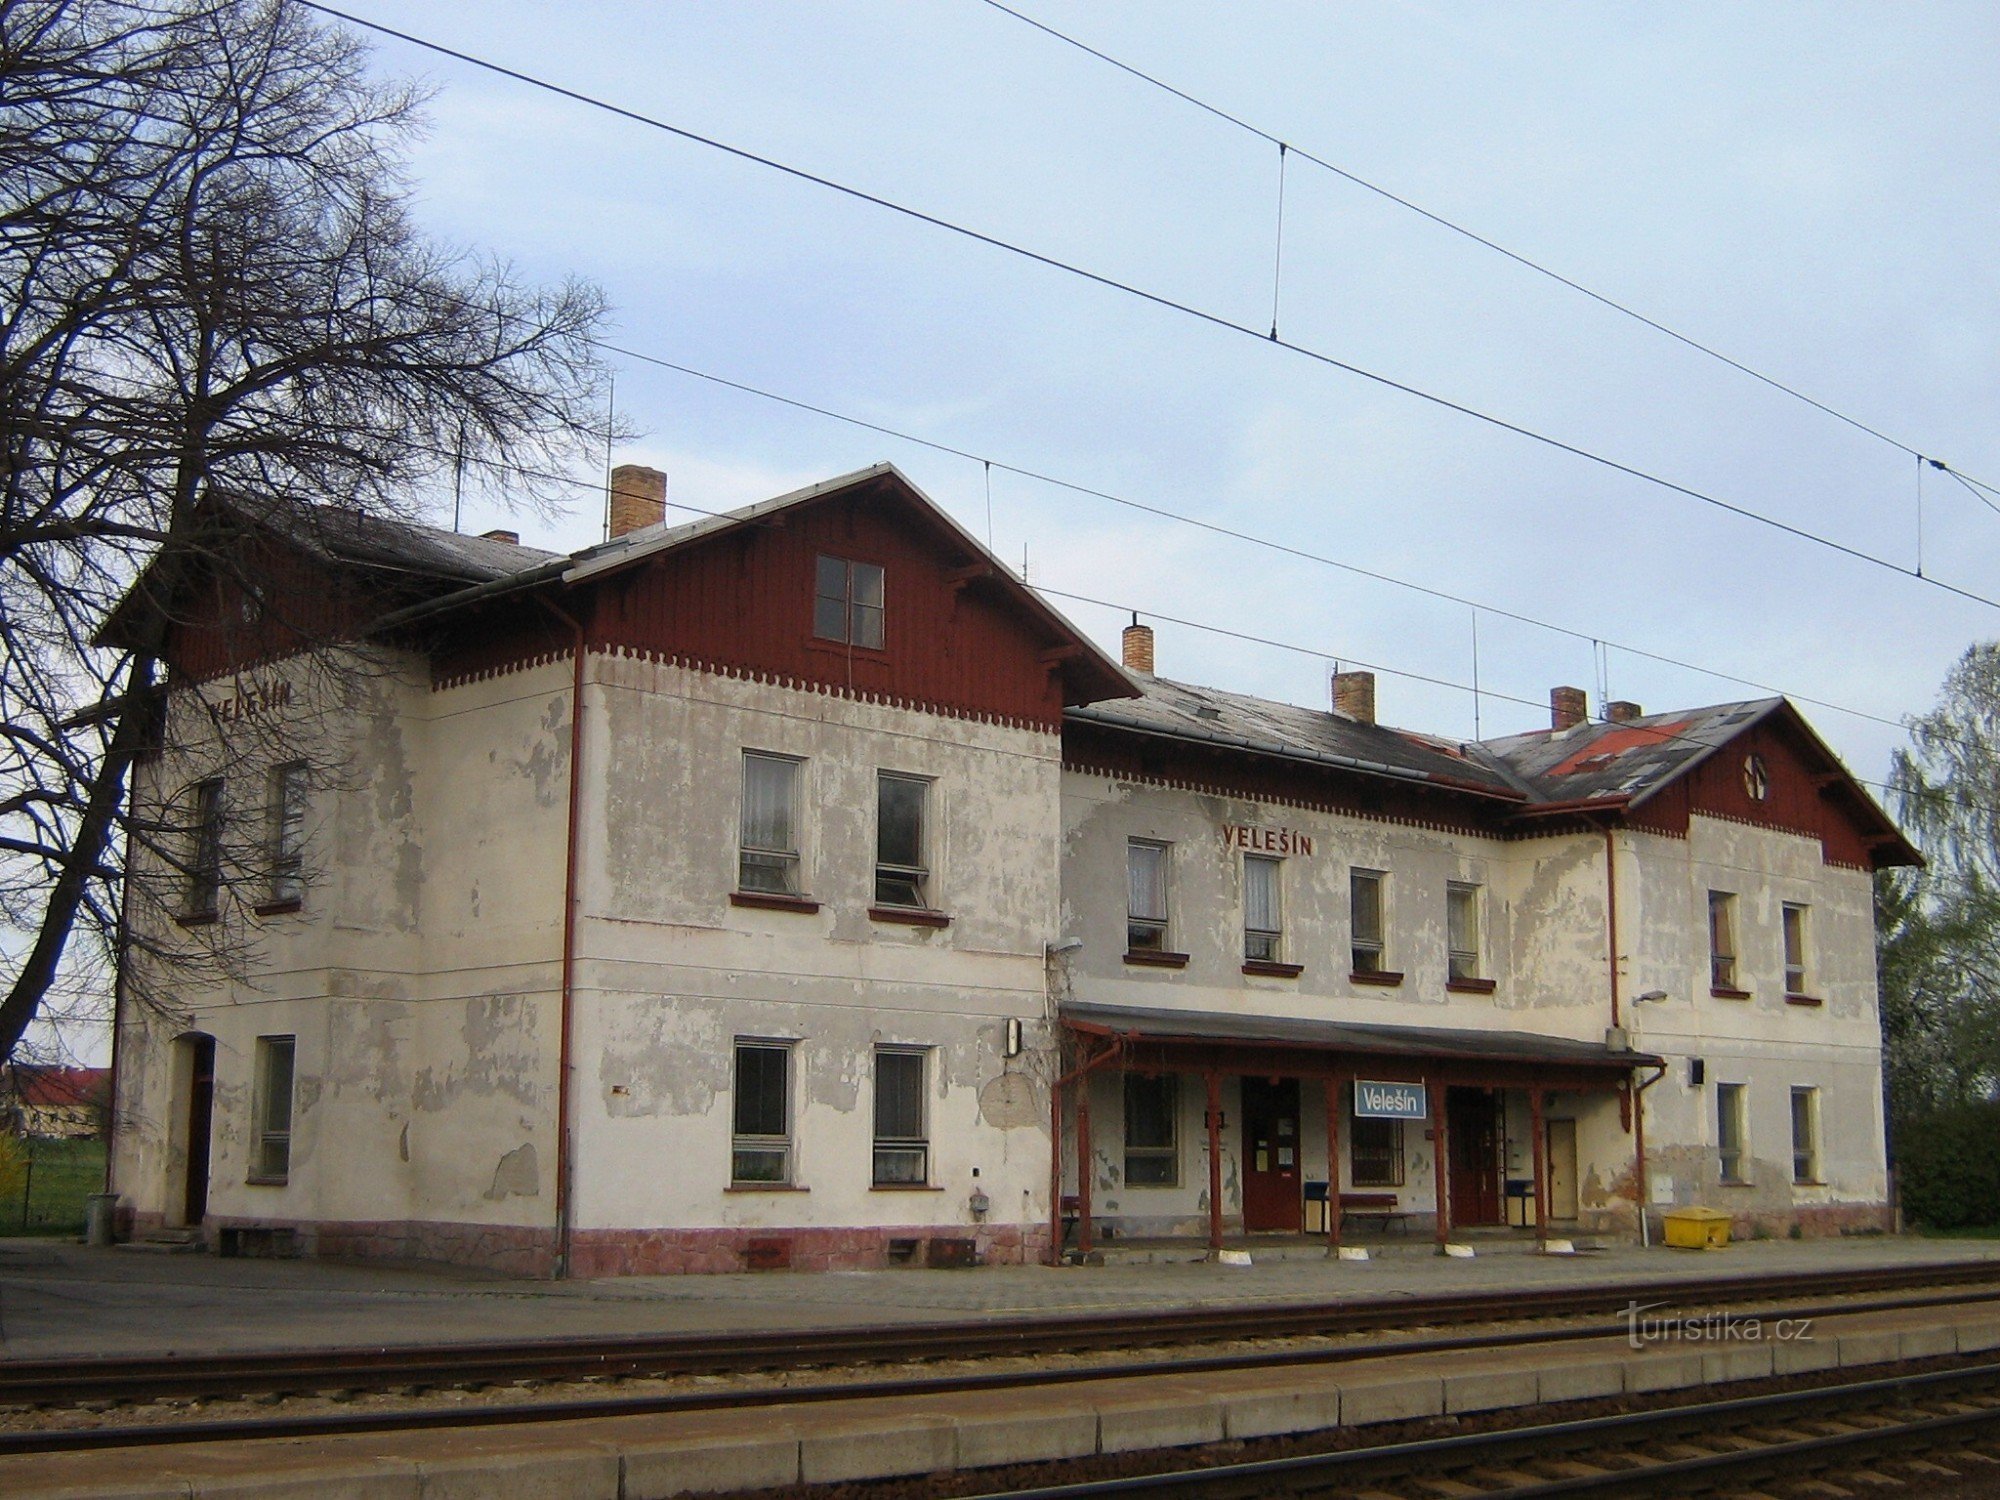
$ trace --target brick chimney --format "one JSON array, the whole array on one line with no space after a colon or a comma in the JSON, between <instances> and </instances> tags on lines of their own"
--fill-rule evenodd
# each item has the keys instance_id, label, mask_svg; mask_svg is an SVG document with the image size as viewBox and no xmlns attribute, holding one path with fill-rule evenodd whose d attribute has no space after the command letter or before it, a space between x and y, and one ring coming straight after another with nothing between
<instances>
[{"instance_id":1,"label":"brick chimney","mask_svg":"<svg viewBox=\"0 0 2000 1500\"><path fill-rule=\"evenodd\" d=\"M1133 622L1124 629L1121 640L1122 660L1125 669L1152 676L1155 668L1155 645L1153 628L1139 623L1135 615Z\"/></svg>"},{"instance_id":2,"label":"brick chimney","mask_svg":"<svg viewBox=\"0 0 2000 1500\"><path fill-rule=\"evenodd\" d=\"M1361 723L1372 724L1376 723L1376 678L1372 671L1337 671L1333 677L1333 705L1336 712Z\"/></svg>"},{"instance_id":3,"label":"brick chimney","mask_svg":"<svg viewBox=\"0 0 2000 1500\"><path fill-rule=\"evenodd\" d=\"M480 534L482 539L518 545L521 540L518 531L507 529L493 529Z\"/></svg>"},{"instance_id":4,"label":"brick chimney","mask_svg":"<svg viewBox=\"0 0 2000 1500\"><path fill-rule=\"evenodd\" d=\"M1625 700L1612 700L1605 705L1605 713L1608 720L1615 723L1627 723L1643 716L1643 709L1638 703Z\"/></svg>"},{"instance_id":5,"label":"brick chimney","mask_svg":"<svg viewBox=\"0 0 2000 1500\"><path fill-rule=\"evenodd\" d=\"M1571 686L1560 686L1550 690L1551 728L1559 732L1572 728L1584 722L1588 717L1587 696L1584 690Z\"/></svg>"},{"instance_id":6,"label":"brick chimney","mask_svg":"<svg viewBox=\"0 0 2000 1500\"><path fill-rule=\"evenodd\" d=\"M612 471L610 494L610 537L617 538L637 529L661 523L664 519L667 476L664 472L644 466L627 464L618 466Z\"/></svg>"}]
</instances>

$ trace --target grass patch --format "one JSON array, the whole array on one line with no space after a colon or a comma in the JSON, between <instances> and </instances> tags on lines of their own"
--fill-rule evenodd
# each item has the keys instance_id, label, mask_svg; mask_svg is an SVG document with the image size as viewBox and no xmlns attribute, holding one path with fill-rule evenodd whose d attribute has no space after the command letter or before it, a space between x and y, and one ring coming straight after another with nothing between
<instances>
[{"instance_id":1,"label":"grass patch","mask_svg":"<svg viewBox=\"0 0 2000 1500\"><path fill-rule=\"evenodd\" d=\"M17 1166L7 1192L0 1196L0 1236L82 1234L85 1225L87 1196L102 1189L106 1147L102 1140L35 1139L13 1142Z\"/></svg>"},{"instance_id":2,"label":"grass patch","mask_svg":"<svg viewBox=\"0 0 2000 1500\"><path fill-rule=\"evenodd\" d=\"M1912 1232L1926 1239L1967 1240L2000 1240L2000 1225L1964 1225L1946 1229L1916 1226Z\"/></svg>"}]
</instances>

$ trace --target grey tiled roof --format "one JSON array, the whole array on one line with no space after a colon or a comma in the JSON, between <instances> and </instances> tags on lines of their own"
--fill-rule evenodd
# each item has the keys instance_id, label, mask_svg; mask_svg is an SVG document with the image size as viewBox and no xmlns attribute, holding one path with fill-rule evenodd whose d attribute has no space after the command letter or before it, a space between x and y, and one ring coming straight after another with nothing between
<instances>
[{"instance_id":1,"label":"grey tiled roof","mask_svg":"<svg viewBox=\"0 0 2000 1500\"><path fill-rule=\"evenodd\" d=\"M1784 705L1784 699L1775 697L1644 716L1620 722L1587 722L1564 731L1542 731L1487 741L1484 746L1507 764L1533 792L1536 802L1555 803L1612 798L1640 801Z\"/></svg>"},{"instance_id":2,"label":"grey tiled roof","mask_svg":"<svg viewBox=\"0 0 2000 1500\"><path fill-rule=\"evenodd\" d=\"M273 507L261 519L308 548L342 561L402 569L432 577L471 583L491 582L554 561L563 555L504 541L327 506L297 507Z\"/></svg>"},{"instance_id":3,"label":"grey tiled roof","mask_svg":"<svg viewBox=\"0 0 2000 1500\"><path fill-rule=\"evenodd\" d=\"M1068 709L1068 719L1317 763L1400 780L1460 787L1512 800L1523 800L1523 791L1511 776L1479 748L1355 720L1334 712L1312 709L1133 672L1130 677L1142 696Z\"/></svg>"}]
</instances>

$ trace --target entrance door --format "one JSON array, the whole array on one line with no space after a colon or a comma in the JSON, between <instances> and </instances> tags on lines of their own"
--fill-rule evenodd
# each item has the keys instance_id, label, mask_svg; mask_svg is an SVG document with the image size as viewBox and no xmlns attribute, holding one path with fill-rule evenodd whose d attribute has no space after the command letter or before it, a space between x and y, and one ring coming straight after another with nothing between
<instances>
[{"instance_id":1,"label":"entrance door","mask_svg":"<svg viewBox=\"0 0 2000 1500\"><path fill-rule=\"evenodd\" d=\"M1270 1080L1246 1077L1241 1080L1241 1107L1245 1156L1243 1175L1243 1210L1245 1230L1300 1232L1303 1226L1302 1173L1300 1161L1300 1111L1297 1079Z\"/></svg>"},{"instance_id":2,"label":"entrance door","mask_svg":"<svg viewBox=\"0 0 2000 1500\"><path fill-rule=\"evenodd\" d=\"M1454 1226L1492 1225L1502 1223L1497 1096L1487 1090L1451 1087L1447 1092L1449 1167L1448 1185L1450 1218Z\"/></svg>"},{"instance_id":3,"label":"entrance door","mask_svg":"<svg viewBox=\"0 0 2000 1500\"><path fill-rule=\"evenodd\" d=\"M1552 1220L1575 1220L1578 1216L1578 1179L1576 1121L1567 1119L1551 1119L1546 1121L1549 1212Z\"/></svg>"},{"instance_id":4,"label":"entrance door","mask_svg":"<svg viewBox=\"0 0 2000 1500\"><path fill-rule=\"evenodd\" d=\"M199 1227L205 1218L209 1178L209 1166L214 1077L215 1042L213 1037L197 1034L181 1039L189 1051L190 1070L186 1120L186 1168L182 1223L188 1227Z\"/></svg>"}]
</instances>

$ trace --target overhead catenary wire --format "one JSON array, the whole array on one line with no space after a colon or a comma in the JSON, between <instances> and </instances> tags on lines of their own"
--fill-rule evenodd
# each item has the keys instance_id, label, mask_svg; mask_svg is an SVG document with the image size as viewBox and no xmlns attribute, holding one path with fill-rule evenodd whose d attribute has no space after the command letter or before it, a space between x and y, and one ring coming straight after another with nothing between
<instances>
[{"instance_id":1,"label":"overhead catenary wire","mask_svg":"<svg viewBox=\"0 0 2000 1500\"><path fill-rule=\"evenodd\" d=\"M1240 321L899 202L583 92L314 0L297 0L305 8L520 83L944 231L1222 330L1248 337L1516 436L1874 567L1906 577L1988 608L2000 609L2000 600L1937 578L1916 573L1907 566L1565 440L1313 348L1273 336Z\"/></svg>"},{"instance_id":2,"label":"overhead catenary wire","mask_svg":"<svg viewBox=\"0 0 2000 1500\"><path fill-rule=\"evenodd\" d=\"M1954 468L1869 423L1674 328L1618 300L1354 172L1274 134L1232 112L1203 99L1078 38L998 0L983 0L984 4L1045 35L1251 135L1280 147L1329 173L1648 328L1890 446L1957 477L1969 479ZM2000 495L2000 490L1982 483L1981 487Z\"/></svg>"}]
</instances>

